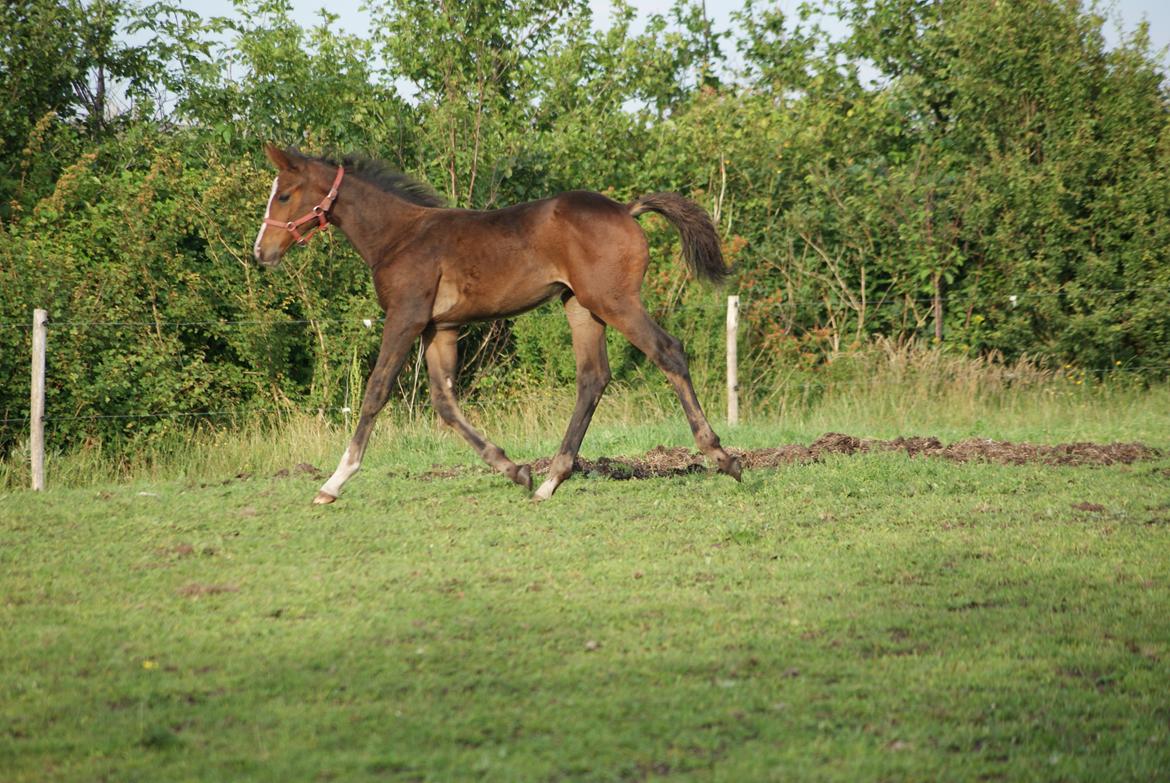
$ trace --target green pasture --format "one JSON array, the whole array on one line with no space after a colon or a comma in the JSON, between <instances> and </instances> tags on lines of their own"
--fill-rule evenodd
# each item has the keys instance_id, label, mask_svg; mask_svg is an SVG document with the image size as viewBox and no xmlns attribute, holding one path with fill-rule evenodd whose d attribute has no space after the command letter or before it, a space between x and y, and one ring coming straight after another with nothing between
<instances>
[{"instance_id":1,"label":"green pasture","mask_svg":"<svg viewBox=\"0 0 1170 783\"><path fill-rule=\"evenodd\" d=\"M1170 760L1170 459L1109 467L1000 466L877 453L748 473L742 485L712 473L634 482L576 476L544 505L479 466L460 441L427 423L388 424L377 434L366 465L334 507L309 506L319 480L298 471L293 454L278 471L277 445L239 478L229 464L115 483L84 482L35 495L23 490L0 493L0 778L6 781L419 781L1162 780ZM994 411L966 432L1065 441L1087 434L1167 446L1164 401L1152 392L1046 424ZM660 443L688 444L681 415L660 425L603 421L587 440L584 456L635 454ZM752 447L815 437L823 422L815 417L722 430L728 444ZM901 434L963 435L943 410L920 406L909 423L838 416L852 435L889 435L896 426L940 428ZM527 461L552 451L559 432L527 430L515 424L498 439ZM333 431L310 457L328 470L344 434Z\"/></svg>"}]
</instances>

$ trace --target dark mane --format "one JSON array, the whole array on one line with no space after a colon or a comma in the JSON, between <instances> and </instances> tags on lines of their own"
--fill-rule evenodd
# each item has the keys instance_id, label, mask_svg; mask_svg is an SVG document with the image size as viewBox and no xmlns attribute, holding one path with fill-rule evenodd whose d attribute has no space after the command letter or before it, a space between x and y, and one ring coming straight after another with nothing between
<instances>
[{"instance_id":1,"label":"dark mane","mask_svg":"<svg viewBox=\"0 0 1170 783\"><path fill-rule=\"evenodd\" d=\"M339 160L332 157L316 157L312 159L334 167L341 165L345 167L347 176L351 174L384 191L417 205L427 207L445 207L447 202L432 187L399 171L383 161L363 156L348 155Z\"/></svg>"}]
</instances>

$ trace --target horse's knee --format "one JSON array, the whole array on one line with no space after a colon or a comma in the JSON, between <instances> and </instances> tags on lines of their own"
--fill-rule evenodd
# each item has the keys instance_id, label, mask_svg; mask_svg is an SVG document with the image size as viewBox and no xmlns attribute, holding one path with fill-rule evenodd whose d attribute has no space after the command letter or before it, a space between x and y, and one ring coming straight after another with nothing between
<instances>
[{"instance_id":1,"label":"horse's knee","mask_svg":"<svg viewBox=\"0 0 1170 783\"><path fill-rule=\"evenodd\" d=\"M580 397L591 399L595 403L599 400L607 387L612 377L609 368L605 367L600 369L582 373L578 375L578 393Z\"/></svg>"}]
</instances>

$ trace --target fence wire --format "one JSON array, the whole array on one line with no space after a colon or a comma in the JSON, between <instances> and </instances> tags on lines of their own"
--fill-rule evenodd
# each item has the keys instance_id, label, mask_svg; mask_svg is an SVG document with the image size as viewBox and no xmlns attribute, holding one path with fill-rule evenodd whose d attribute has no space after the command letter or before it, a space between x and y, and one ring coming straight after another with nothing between
<instances>
[{"instance_id":1,"label":"fence wire","mask_svg":"<svg viewBox=\"0 0 1170 783\"><path fill-rule=\"evenodd\" d=\"M741 311L771 312L793 307L822 307L827 305L840 309L852 309L862 307L867 310L907 306L911 304L931 305L937 302L964 310L996 304L1017 308L1026 306L1029 300L1077 296L1125 295L1148 291L1151 287L1128 287L1124 288L1073 288L1050 291L1025 291L1013 294L974 298L970 294L933 296L878 295L874 298L808 297L755 298L741 295ZM48 328L116 328L139 327L162 328L250 326L280 327L284 326L344 324L362 325L368 328L385 321L384 315L365 318L309 318L276 320L266 319L218 319L179 321L141 320L111 321L89 320L60 320L50 317L47 322ZM690 302L679 307L687 311L722 312L723 304L716 302ZM0 322L0 328L31 329L31 323L26 321ZM657 307L660 313L668 312L675 307ZM1170 287L1152 289L1170 292Z\"/></svg>"},{"instance_id":2,"label":"fence wire","mask_svg":"<svg viewBox=\"0 0 1170 783\"><path fill-rule=\"evenodd\" d=\"M172 321L150 320L48 320L45 327L50 330L89 330L140 328L161 329L199 328L264 328L350 326L372 329L384 323L386 317L380 315L367 317L332 318L201 320ZM45 415L42 420L47 424L74 422L242 418L293 413L295 408L267 408L241 407L232 409L106 414ZM740 298L740 317L746 321L753 315L778 313L794 307L828 305L845 311L860 306L860 302L814 298L757 299ZM1163 365L1123 365L1107 368L1063 368L1072 371L1068 377L1092 377L1096 379L1156 376L1165 376L1170 368ZM798 380L781 380L768 384L768 390L774 394L778 391L802 392L874 385L872 379L812 380L802 377ZM1024 306L1029 298L1037 299L1075 295L1127 294L1147 290L1143 288L1120 288L1116 289L1078 289L1020 293L998 303L1008 302L1013 307ZM675 311L690 312L723 313L727 309L724 302L707 301L653 308L651 313L662 319ZM865 302L864 309L869 312L889 307L906 308L909 304L932 305L937 300L933 297L910 298L898 297L876 302ZM320 414L353 413L349 406L310 406L307 410ZM988 306L986 298L975 303L968 297L944 296L940 298L943 303ZM542 308L518 318L551 317L563 322L564 315L558 311ZM0 418L0 425L27 426L31 420L29 416ZM32 330L32 322L0 322L0 329ZM740 362L751 361L750 354L740 356ZM741 390L750 392L742 382Z\"/></svg>"}]
</instances>

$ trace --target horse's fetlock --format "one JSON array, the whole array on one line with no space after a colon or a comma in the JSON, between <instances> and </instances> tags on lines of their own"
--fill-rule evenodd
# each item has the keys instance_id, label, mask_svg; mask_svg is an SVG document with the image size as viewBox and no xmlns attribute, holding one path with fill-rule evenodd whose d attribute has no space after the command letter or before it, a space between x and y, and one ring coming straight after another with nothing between
<instances>
[{"instance_id":1,"label":"horse's fetlock","mask_svg":"<svg viewBox=\"0 0 1170 783\"><path fill-rule=\"evenodd\" d=\"M568 477L572 472L574 461L574 456L560 452L552 461L549 468L548 475L563 479Z\"/></svg>"},{"instance_id":2,"label":"horse's fetlock","mask_svg":"<svg viewBox=\"0 0 1170 783\"><path fill-rule=\"evenodd\" d=\"M532 490L531 468L527 465L517 466L513 465L505 474L515 483L523 487L528 491Z\"/></svg>"},{"instance_id":3,"label":"horse's fetlock","mask_svg":"<svg viewBox=\"0 0 1170 783\"><path fill-rule=\"evenodd\" d=\"M725 452L718 458L719 470L722 473L730 476L736 480L741 482L742 469L740 461L737 456Z\"/></svg>"}]
</instances>

